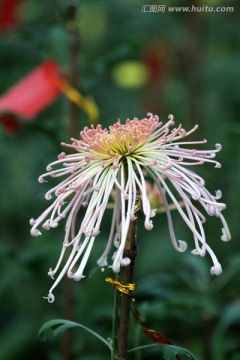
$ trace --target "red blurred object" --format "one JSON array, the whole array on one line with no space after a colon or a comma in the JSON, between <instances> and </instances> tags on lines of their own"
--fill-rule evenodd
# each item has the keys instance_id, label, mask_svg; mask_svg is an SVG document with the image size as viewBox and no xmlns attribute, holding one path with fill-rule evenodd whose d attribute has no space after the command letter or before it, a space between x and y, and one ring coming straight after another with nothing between
<instances>
[{"instance_id":1,"label":"red blurred object","mask_svg":"<svg viewBox=\"0 0 240 360\"><path fill-rule=\"evenodd\" d=\"M0 98L0 121L4 124L8 123L11 116L11 122L19 117L24 121L32 119L36 116L59 96L61 92L60 86L59 85L62 80L58 63L53 60L46 61L25 77L4 94Z\"/></svg>"},{"instance_id":2,"label":"red blurred object","mask_svg":"<svg viewBox=\"0 0 240 360\"><path fill-rule=\"evenodd\" d=\"M165 60L163 52L159 50L150 50L146 52L147 55L145 59L145 63L148 69L149 76L150 80L160 80L162 76L164 69L164 64Z\"/></svg>"},{"instance_id":3,"label":"red blurred object","mask_svg":"<svg viewBox=\"0 0 240 360\"><path fill-rule=\"evenodd\" d=\"M142 321L141 316L138 310L134 301L132 303L132 307L133 313L137 321L141 326L142 327L141 330L153 341L157 343L160 343L172 345L172 342L161 332L153 330L148 329Z\"/></svg>"},{"instance_id":4,"label":"red blurred object","mask_svg":"<svg viewBox=\"0 0 240 360\"><path fill-rule=\"evenodd\" d=\"M19 5L21 1L22 0L1 0L0 3L0 30L8 31L15 27L18 23L19 22L18 13Z\"/></svg>"},{"instance_id":5,"label":"red blurred object","mask_svg":"<svg viewBox=\"0 0 240 360\"><path fill-rule=\"evenodd\" d=\"M153 341L157 343L160 343L172 345L172 342L161 332L153 330L150 330L143 326L141 330Z\"/></svg>"},{"instance_id":6,"label":"red blurred object","mask_svg":"<svg viewBox=\"0 0 240 360\"><path fill-rule=\"evenodd\" d=\"M10 114L2 115L0 113L0 121L3 125L7 133L11 134L15 132L21 127L21 123L14 115Z\"/></svg>"}]
</instances>

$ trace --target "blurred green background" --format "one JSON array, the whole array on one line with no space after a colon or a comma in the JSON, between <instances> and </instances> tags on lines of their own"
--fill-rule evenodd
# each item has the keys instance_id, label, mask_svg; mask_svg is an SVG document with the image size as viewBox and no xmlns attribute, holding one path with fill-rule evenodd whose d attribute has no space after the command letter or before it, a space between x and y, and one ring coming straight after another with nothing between
<instances>
[{"instance_id":1,"label":"blurred green background","mask_svg":"<svg viewBox=\"0 0 240 360\"><path fill-rule=\"evenodd\" d=\"M157 115L165 122L169 113L174 114L176 123L182 123L186 130L199 123L199 131L192 136L196 139L208 138L207 148L214 148L215 143L222 143L223 149L217 156L223 167L215 170L210 164L200 171L210 192L221 189L227 208L224 212L232 234L232 243L221 243L221 223L216 219L208 219L205 227L208 241L218 256L223 267L223 274L217 278L211 277L209 271L211 265L208 258L199 259L192 256L190 251L193 247L192 236L176 213L173 215L177 237L188 241L189 249L185 254L177 254L170 243L165 214L154 217L154 229L149 233L144 230L140 219L138 240L139 246L135 277L138 287L135 295L143 319L150 328L162 331L175 343L192 351L199 360L240 360L240 292L239 275L240 265L238 225L239 221L240 139L240 10L238 1L204 0L200 1L138 1L76 0L75 4L78 8L75 25L68 19L68 7L71 2L66 0L21 0L18 9L18 26L0 32L0 95L45 60L51 58L56 59L67 74L70 68L69 39L73 32L79 36L79 51L77 55L77 69L73 84L82 94L92 96L100 111L100 121L105 127L120 119L136 116L143 119L149 111ZM0 244L0 297L1 305L0 360L108 359L109 355L102 345L81 330L74 331L70 354L66 354L66 344L61 336L44 342L37 337L38 330L45 321L70 316L106 337L111 336L111 319L114 290L103 280L112 272L96 272L93 276L73 285L66 280L56 289L56 303L48 304L44 298L52 282L47 275L48 269L56 264L63 237L63 226L45 233L40 237L31 239L29 219L38 217L48 204L43 196L52 184L39 185L37 177L45 171L46 165L55 159L61 150L60 141L68 142L70 137L70 107L67 99L62 96L33 120L25 123L15 132L9 135L1 123L0 130L1 163L0 214L1 239ZM234 12L206 12L180 13L142 12L142 5L190 6L234 6ZM107 224L103 224L102 230L86 271L90 273L108 236ZM139 327L132 319L130 347L152 343L141 332ZM130 356L133 360L161 359L158 350L146 350ZM79 108L75 126L77 133L90 122L85 113ZM74 293L69 301L69 291Z\"/></svg>"}]
</instances>

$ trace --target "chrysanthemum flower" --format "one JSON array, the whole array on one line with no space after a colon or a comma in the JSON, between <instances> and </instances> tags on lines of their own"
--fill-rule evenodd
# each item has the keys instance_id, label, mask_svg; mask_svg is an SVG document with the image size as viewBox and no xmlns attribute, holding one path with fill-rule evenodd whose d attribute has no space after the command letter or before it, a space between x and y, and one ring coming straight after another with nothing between
<instances>
[{"instance_id":1,"label":"chrysanthemum flower","mask_svg":"<svg viewBox=\"0 0 240 360\"><path fill-rule=\"evenodd\" d=\"M148 114L148 118L128 120L123 124L119 121L108 129L102 129L101 125L86 127L80 134L81 140L72 139L72 144L61 144L73 149L74 153L70 155L62 153L58 156L58 160L48 165L46 174L41 175L38 182L44 182L46 177L63 178L62 182L46 193L46 200L54 198L53 202L42 214L38 219L29 221L32 225L31 234L36 237L42 233L37 229L41 223L44 229L56 228L60 220L67 217L65 232L62 249L58 263L54 269L50 269L48 274L53 278L58 274L54 283L48 294L48 302L54 301L53 290L65 275L75 280L79 280L84 277L83 273L95 241L100 231L101 224L112 193L114 192L114 206L109 237L106 248L98 261L100 267L108 266L108 257L113 247L112 262L110 266L116 273L120 271L120 267L130 264L130 259L124 257L124 249L130 223L135 219L135 206L140 196L145 228L150 231L153 226L152 219L157 211L151 208L146 178L150 179L159 192L165 207L171 240L175 249L180 252L186 251L187 245L185 241L177 240L174 232L168 200L173 204L193 234L194 242L193 254L203 256L208 253L212 259L213 263L211 274L219 275L222 271L221 266L212 250L206 241L203 224L206 220L204 213L210 216L217 216L223 224L221 240L226 241L231 239L230 232L221 211L227 206L217 201L222 197L219 189L214 196L205 187L205 182L201 177L191 170L191 166L202 165L208 162L219 168L220 164L214 160L216 153L222 149L218 143L214 150L196 150L194 145L205 144L207 140L187 142L182 140L196 130L197 126L187 132L180 125L176 128L170 129L174 124L173 115L169 115L169 120L166 124L162 124L157 115ZM82 217L81 225L77 226L77 217L80 212ZM201 204L204 214L198 209L197 203ZM185 207L179 204L179 198ZM67 260L65 254L69 252Z\"/></svg>"}]
</instances>

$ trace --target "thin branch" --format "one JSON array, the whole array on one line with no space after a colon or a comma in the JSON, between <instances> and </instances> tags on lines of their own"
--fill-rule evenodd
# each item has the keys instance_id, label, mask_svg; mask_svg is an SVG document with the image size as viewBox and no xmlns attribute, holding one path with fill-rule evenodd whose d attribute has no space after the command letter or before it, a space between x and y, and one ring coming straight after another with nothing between
<instances>
[{"instance_id":1,"label":"thin branch","mask_svg":"<svg viewBox=\"0 0 240 360\"><path fill-rule=\"evenodd\" d=\"M129 322L130 318L131 302L132 300L130 296L122 293L121 298L121 302L120 317L118 337L118 345L117 360L123 360L127 359L128 345ZM125 247L124 253L124 257L128 257L131 261L130 264L123 269L123 282L128 283L133 283L133 278L135 258L137 254L136 234L137 224L137 219L130 223L128 234Z\"/></svg>"}]
</instances>

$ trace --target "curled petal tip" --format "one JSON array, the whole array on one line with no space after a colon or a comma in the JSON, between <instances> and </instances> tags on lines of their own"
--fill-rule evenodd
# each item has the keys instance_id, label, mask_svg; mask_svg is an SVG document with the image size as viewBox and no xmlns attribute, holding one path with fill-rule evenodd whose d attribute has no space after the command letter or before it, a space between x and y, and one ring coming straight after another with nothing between
<instances>
[{"instance_id":1,"label":"curled petal tip","mask_svg":"<svg viewBox=\"0 0 240 360\"><path fill-rule=\"evenodd\" d=\"M51 267L48 272L48 276L50 276L54 281L54 276L55 274L53 270L52 269Z\"/></svg>"},{"instance_id":2,"label":"curled petal tip","mask_svg":"<svg viewBox=\"0 0 240 360\"><path fill-rule=\"evenodd\" d=\"M96 237L99 235L100 231L99 229L94 229L91 235L91 236Z\"/></svg>"},{"instance_id":3,"label":"curled petal tip","mask_svg":"<svg viewBox=\"0 0 240 360\"><path fill-rule=\"evenodd\" d=\"M48 182L45 180L44 179L41 175L38 179L38 180L39 183Z\"/></svg>"},{"instance_id":4,"label":"curled petal tip","mask_svg":"<svg viewBox=\"0 0 240 360\"><path fill-rule=\"evenodd\" d=\"M196 256L204 257L206 254L206 250L204 249L202 249L198 248L200 249L195 249L191 251L192 254Z\"/></svg>"},{"instance_id":5,"label":"curled petal tip","mask_svg":"<svg viewBox=\"0 0 240 360\"><path fill-rule=\"evenodd\" d=\"M220 199L222 196L222 191L218 189L215 193L216 195L216 199Z\"/></svg>"},{"instance_id":6,"label":"curled petal tip","mask_svg":"<svg viewBox=\"0 0 240 360\"><path fill-rule=\"evenodd\" d=\"M84 278L86 277L83 275L82 276L82 272L81 274L75 274L72 276L73 280L78 281L79 281Z\"/></svg>"},{"instance_id":7,"label":"curled petal tip","mask_svg":"<svg viewBox=\"0 0 240 360\"><path fill-rule=\"evenodd\" d=\"M150 230L148 231L152 230L153 226L153 225L152 221L145 221L145 224L144 225L146 230Z\"/></svg>"},{"instance_id":8,"label":"curled petal tip","mask_svg":"<svg viewBox=\"0 0 240 360\"><path fill-rule=\"evenodd\" d=\"M66 156L65 152L63 152L59 154L58 157L59 160L64 159Z\"/></svg>"},{"instance_id":9,"label":"curled petal tip","mask_svg":"<svg viewBox=\"0 0 240 360\"><path fill-rule=\"evenodd\" d=\"M50 226L49 221L46 221L42 226L42 228L46 229L44 230L49 230L50 228Z\"/></svg>"},{"instance_id":10,"label":"curled petal tip","mask_svg":"<svg viewBox=\"0 0 240 360\"><path fill-rule=\"evenodd\" d=\"M196 249L195 249L191 251L192 255L199 255L199 251Z\"/></svg>"},{"instance_id":11,"label":"curled petal tip","mask_svg":"<svg viewBox=\"0 0 240 360\"><path fill-rule=\"evenodd\" d=\"M153 217L155 217L156 213L156 209L151 209L150 214L151 219Z\"/></svg>"},{"instance_id":12,"label":"curled petal tip","mask_svg":"<svg viewBox=\"0 0 240 360\"><path fill-rule=\"evenodd\" d=\"M50 226L52 227L50 228L54 228L58 227L59 223L58 225L58 222L54 221L56 222L52 222Z\"/></svg>"},{"instance_id":13,"label":"curled petal tip","mask_svg":"<svg viewBox=\"0 0 240 360\"><path fill-rule=\"evenodd\" d=\"M100 258L97 262L98 265L103 268L107 266L108 266L107 257L106 257L102 259Z\"/></svg>"},{"instance_id":14,"label":"curled petal tip","mask_svg":"<svg viewBox=\"0 0 240 360\"><path fill-rule=\"evenodd\" d=\"M37 229L31 229L30 232L31 236L36 237L42 235L42 233Z\"/></svg>"},{"instance_id":15,"label":"curled petal tip","mask_svg":"<svg viewBox=\"0 0 240 360\"><path fill-rule=\"evenodd\" d=\"M178 241L179 245L179 249L178 247L179 251L180 252L185 252L187 249L187 243L184 241L180 240Z\"/></svg>"},{"instance_id":16,"label":"curled petal tip","mask_svg":"<svg viewBox=\"0 0 240 360\"><path fill-rule=\"evenodd\" d=\"M229 232L229 234L226 233L225 228L222 228L222 233L221 240L227 242L225 241L230 241L231 240L231 236Z\"/></svg>"},{"instance_id":17,"label":"curled petal tip","mask_svg":"<svg viewBox=\"0 0 240 360\"><path fill-rule=\"evenodd\" d=\"M225 208L227 207L225 203L221 203L221 210L227 209Z\"/></svg>"},{"instance_id":18,"label":"curled petal tip","mask_svg":"<svg viewBox=\"0 0 240 360\"><path fill-rule=\"evenodd\" d=\"M214 216L216 214L216 210L214 206L212 205L208 205L207 208L207 212L209 216Z\"/></svg>"},{"instance_id":19,"label":"curled petal tip","mask_svg":"<svg viewBox=\"0 0 240 360\"><path fill-rule=\"evenodd\" d=\"M29 222L32 227L35 223L35 221L32 217Z\"/></svg>"},{"instance_id":20,"label":"curled petal tip","mask_svg":"<svg viewBox=\"0 0 240 360\"><path fill-rule=\"evenodd\" d=\"M197 201L198 200L202 197L201 196L200 194L194 194L194 192L192 195L192 199Z\"/></svg>"},{"instance_id":21,"label":"curled petal tip","mask_svg":"<svg viewBox=\"0 0 240 360\"><path fill-rule=\"evenodd\" d=\"M114 265L109 266L110 269L111 267L114 273L119 273L120 271L120 264L118 263L116 264L112 264Z\"/></svg>"},{"instance_id":22,"label":"curled petal tip","mask_svg":"<svg viewBox=\"0 0 240 360\"><path fill-rule=\"evenodd\" d=\"M48 193L46 193L45 198L47 200L51 200L52 199L52 195Z\"/></svg>"},{"instance_id":23,"label":"curled petal tip","mask_svg":"<svg viewBox=\"0 0 240 360\"><path fill-rule=\"evenodd\" d=\"M124 259L123 257L120 261L122 266L128 266L131 262L130 258L126 257Z\"/></svg>"},{"instance_id":24,"label":"curled petal tip","mask_svg":"<svg viewBox=\"0 0 240 360\"><path fill-rule=\"evenodd\" d=\"M72 271L68 271L67 274L68 278L71 279L72 279L74 274L73 273Z\"/></svg>"},{"instance_id":25,"label":"curled petal tip","mask_svg":"<svg viewBox=\"0 0 240 360\"><path fill-rule=\"evenodd\" d=\"M222 272L222 268L220 264L221 263L218 263L214 265L210 270L211 275L220 275Z\"/></svg>"},{"instance_id":26,"label":"curled petal tip","mask_svg":"<svg viewBox=\"0 0 240 360\"><path fill-rule=\"evenodd\" d=\"M42 298L49 300L48 301L49 303L53 303L55 300L55 296L51 293L49 293L48 296Z\"/></svg>"},{"instance_id":27,"label":"curled petal tip","mask_svg":"<svg viewBox=\"0 0 240 360\"><path fill-rule=\"evenodd\" d=\"M90 229L91 230L87 229L84 231L82 232L84 233L86 237L90 237L92 233L92 230Z\"/></svg>"}]
</instances>

